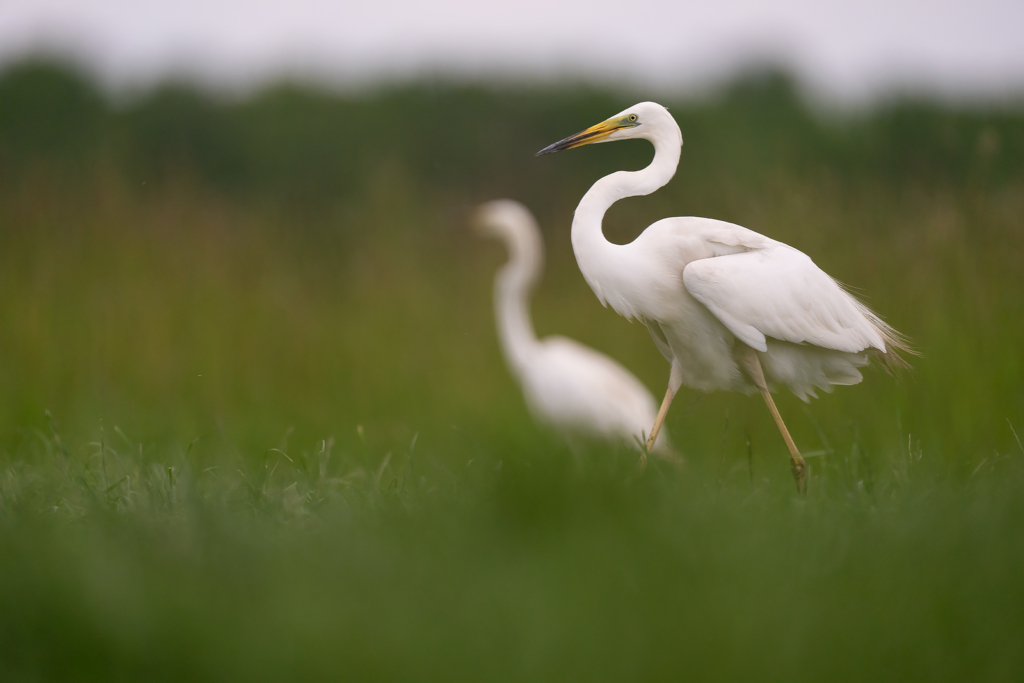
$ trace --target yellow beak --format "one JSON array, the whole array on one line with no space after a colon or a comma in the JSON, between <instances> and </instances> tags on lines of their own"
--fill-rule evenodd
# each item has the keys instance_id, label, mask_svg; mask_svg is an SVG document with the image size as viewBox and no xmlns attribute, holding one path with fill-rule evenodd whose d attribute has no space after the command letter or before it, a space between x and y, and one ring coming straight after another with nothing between
<instances>
[{"instance_id":1,"label":"yellow beak","mask_svg":"<svg viewBox=\"0 0 1024 683\"><path fill-rule=\"evenodd\" d=\"M634 127L640 125L624 117L607 120L546 147L535 154L537 156L553 153L578 147L585 145L604 141L615 131L624 128Z\"/></svg>"}]
</instances>

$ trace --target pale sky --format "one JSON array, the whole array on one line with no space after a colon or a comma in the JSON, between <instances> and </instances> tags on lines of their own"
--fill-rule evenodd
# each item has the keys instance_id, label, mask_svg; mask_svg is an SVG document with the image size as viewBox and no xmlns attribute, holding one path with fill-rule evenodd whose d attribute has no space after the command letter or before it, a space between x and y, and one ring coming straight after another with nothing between
<instances>
[{"instance_id":1,"label":"pale sky","mask_svg":"<svg viewBox=\"0 0 1024 683\"><path fill-rule=\"evenodd\" d=\"M344 87L429 72L488 78L494 75L555 80L569 76L660 91L692 92L719 81L744 66L769 60L790 66L814 95L827 101L858 103L905 87L953 98L997 98L1024 93L1024 0L865 0L838 2L831 0L703 0L668 2L657 0L518 0L514 2L373 0L334 2L323 0L168 0L0 0L0 67L34 51L62 54L81 60L113 89L145 86L169 75L194 77L217 89L244 90L285 75L297 75Z\"/></svg>"}]
</instances>

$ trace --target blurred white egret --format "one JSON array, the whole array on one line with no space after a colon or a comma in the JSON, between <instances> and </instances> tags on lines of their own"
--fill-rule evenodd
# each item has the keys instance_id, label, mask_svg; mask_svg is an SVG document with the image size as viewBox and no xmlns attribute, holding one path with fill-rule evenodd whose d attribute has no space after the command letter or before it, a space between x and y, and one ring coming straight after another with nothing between
<instances>
[{"instance_id":1,"label":"blurred white egret","mask_svg":"<svg viewBox=\"0 0 1024 683\"><path fill-rule=\"evenodd\" d=\"M637 446L656 417L656 399L634 375L606 355L565 337L551 335L540 341L536 336L529 313L529 298L539 278L543 260L541 236L533 216L522 204L511 200L496 200L480 206L474 222L481 233L502 240L509 253L509 261L498 273L495 280L494 304L499 339L507 364L520 383L528 406L535 420L552 427L570 439L579 435ZM647 446L663 453L669 451L666 438L662 437Z\"/></svg>"},{"instance_id":2,"label":"blurred white egret","mask_svg":"<svg viewBox=\"0 0 1024 683\"><path fill-rule=\"evenodd\" d=\"M852 385L862 380L859 368L877 356L887 368L905 363L896 352L907 349L904 339L798 250L739 226L712 219L689 217L668 218L654 223L630 244L614 245L603 236L602 219L609 206L622 198L651 194L674 177L683 142L678 124L662 105L644 101L607 120L540 150L539 156L593 143L639 138L652 142L655 152L652 164L637 172L620 171L599 179L581 199L572 222L571 240L581 272L601 302L627 318L638 318L646 324L658 348L671 364L669 386L649 437L655 440L674 396L681 384L702 390L760 391L789 449L793 475L800 491L804 491L806 466L769 394L774 385L786 385L803 401L815 395L815 387L831 392L833 385Z\"/></svg>"}]
</instances>

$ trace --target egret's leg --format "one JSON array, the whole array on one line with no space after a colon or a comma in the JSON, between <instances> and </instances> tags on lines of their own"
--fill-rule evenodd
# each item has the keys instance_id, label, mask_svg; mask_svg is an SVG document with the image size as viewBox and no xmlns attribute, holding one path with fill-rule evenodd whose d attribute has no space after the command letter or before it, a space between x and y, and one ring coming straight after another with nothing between
<instances>
[{"instance_id":1,"label":"egret's leg","mask_svg":"<svg viewBox=\"0 0 1024 683\"><path fill-rule=\"evenodd\" d=\"M641 453L639 464L641 471L645 468L647 459L647 453L652 451L657 438L677 389L674 389L670 380L670 384L660 408L650 434L647 440L645 448Z\"/></svg>"},{"instance_id":2,"label":"egret's leg","mask_svg":"<svg viewBox=\"0 0 1024 683\"><path fill-rule=\"evenodd\" d=\"M787 428L782 419L767 388L759 387L762 395L783 437L791 456L791 470L799 493L806 493L806 465L789 433Z\"/></svg>"},{"instance_id":3,"label":"egret's leg","mask_svg":"<svg viewBox=\"0 0 1024 683\"><path fill-rule=\"evenodd\" d=\"M799 493L804 493L806 489L806 465L785 425L768 389L767 385L759 359L755 350L745 345L737 355L741 364L758 388L773 417L790 453L791 459L791 470Z\"/></svg>"}]
</instances>

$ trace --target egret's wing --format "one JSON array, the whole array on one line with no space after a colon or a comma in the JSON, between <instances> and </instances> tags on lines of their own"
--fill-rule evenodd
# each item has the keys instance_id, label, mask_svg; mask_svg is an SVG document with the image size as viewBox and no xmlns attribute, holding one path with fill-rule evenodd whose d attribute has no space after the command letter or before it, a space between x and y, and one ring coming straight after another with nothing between
<instances>
[{"instance_id":1,"label":"egret's wing","mask_svg":"<svg viewBox=\"0 0 1024 683\"><path fill-rule=\"evenodd\" d=\"M766 336L794 343L809 343L820 347L856 353L871 346L885 352L883 337L873 322L874 316L802 252L782 245L693 261L683 269L683 283L691 295L706 306L739 339L759 351L766 352Z\"/></svg>"}]
</instances>

